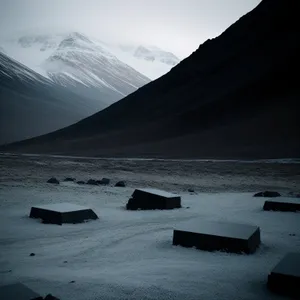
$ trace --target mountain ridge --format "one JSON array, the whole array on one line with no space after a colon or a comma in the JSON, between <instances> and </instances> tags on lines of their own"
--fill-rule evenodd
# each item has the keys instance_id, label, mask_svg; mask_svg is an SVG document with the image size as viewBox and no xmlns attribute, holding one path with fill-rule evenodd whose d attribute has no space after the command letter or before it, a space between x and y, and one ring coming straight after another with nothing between
<instances>
[{"instance_id":1,"label":"mountain ridge","mask_svg":"<svg viewBox=\"0 0 300 300\"><path fill-rule=\"evenodd\" d=\"M0 139L0 143L6 143L43 134L64 127L85 117L92 114L101 108L100 102L96 101L88 101L84 98L65 90L61 87L53 85L53 82L0 52L0 125L1 130Z\"/></svg>"},{"instance_id":2,"label":"mountain ridge","mask_svg":"<svg viewBox=\"0 0 300 300\"><path fill-rule=\"evenodd\" d=\"M36 71L45 75L44 70L39 67L40 64L53 54L53 52L59 48L60 43L68 38L79 39L83 40L87 43L93 43L106 51L106 55L109 53L121 61L145 76L153 80L168 72L174 65L180 61L173 53L166 51L154 46L142 45L135 45L127 46L120 44L121 45L109 42L104 42L100 39L86 35L80 32L74 31L69 31L69 32L37 34L29 33L7 39L0 40L0 46L2 42L4 48L7 48L7 52L13 54L10 56ZM155 59L151 65L150 63L142 57L137 58L134 54L140 46L141 47L145 48ZM38 63L29 59L34 55L39 61ZM167 58L172 62L168 64ZM165 57L165 63L163 61Z\"/></svg>"}]
</instances>

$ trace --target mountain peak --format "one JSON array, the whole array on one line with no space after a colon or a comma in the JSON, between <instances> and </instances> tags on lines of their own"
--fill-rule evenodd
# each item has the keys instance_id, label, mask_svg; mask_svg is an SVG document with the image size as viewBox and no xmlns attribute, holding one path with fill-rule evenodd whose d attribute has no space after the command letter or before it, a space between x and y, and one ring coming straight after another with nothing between
<instances>
[{"instance_id":1,"label":"mountain peak","mask_svg":"<svg viewBox=\"0 0 300 300\"><path fill-rule=\"evenodd\" d=\"M58 50L60 50L66 48L80 48L78 49L89 47L94 44L91 40L82 34L77 32L73 32L69 34L59 43Z\"/></svg>"},{"instance_id":2,"label":"mountain peak","mask_svg":"<svg viewBox=\"0 0 300 300\"><path fill-rule=\"evenodd\" d=\"M155 46L151 46L139 45L134 52L134 56L140 59L143 59L147 61L153 61L151 62L158 61L168 65L173 66L177 65L180 61L178 57L176 57L173 53L165 51Z\"/></svg>"}]
</instances>

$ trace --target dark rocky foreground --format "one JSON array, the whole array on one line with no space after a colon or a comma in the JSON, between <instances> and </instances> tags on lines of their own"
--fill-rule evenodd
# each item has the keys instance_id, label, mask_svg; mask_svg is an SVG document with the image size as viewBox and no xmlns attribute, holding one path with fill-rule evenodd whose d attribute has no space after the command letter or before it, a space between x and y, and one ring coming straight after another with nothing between
<instances>
[{"instance_id":1,"label":"dark rocky foreground","mask_svg":"<svg viewBox=\"0 0 300 300\"><path fill-rule=\"evenodd\" d=\"M52 175L61 180L67 177L72 177L86 181L90 178L100 179L106 177L113 179L111 185L120 180L125 180L129 187L146 186L165 189L171 191L187 191L192 188L195 192L215 192L228 191L259 192L263 190L272 190L280 192L282 196L292 193L296 195L300 193L300 163L276 163L225 161L193 161L147 160L104 159L53 157L6 155L0 155L0 184L6 184L45 183Z\"/></svg>"}]
</instances>

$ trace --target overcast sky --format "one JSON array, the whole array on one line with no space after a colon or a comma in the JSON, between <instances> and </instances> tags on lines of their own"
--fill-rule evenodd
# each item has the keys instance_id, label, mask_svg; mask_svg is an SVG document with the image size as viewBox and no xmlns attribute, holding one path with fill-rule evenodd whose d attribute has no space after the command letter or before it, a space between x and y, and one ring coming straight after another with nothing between
<instances>
[{"instance_id":1,"label":"overcast sky","mask_svg":"<svg viewBox=\"0 0 300 300\"><path fill-rule=\"evenodd\" d=\"M0 37L21 31L44 32L54 31L76 30L105 40L109 39L123 42L150 44L173 52L182 58L187 56L206 40L218 35L243 15L258 5L261 0L0 0Z\"/></svg>"}]
</instances>

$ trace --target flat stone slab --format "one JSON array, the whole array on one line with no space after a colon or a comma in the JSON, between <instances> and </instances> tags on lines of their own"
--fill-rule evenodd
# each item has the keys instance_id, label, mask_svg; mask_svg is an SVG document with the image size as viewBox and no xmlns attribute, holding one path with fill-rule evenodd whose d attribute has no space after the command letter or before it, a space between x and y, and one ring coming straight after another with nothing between
<instances>
[{"instance_id":1,"label":"flat stone slab","mask_svg":"<svg viewBox=\"0 0 300 300\"><path fill-rule=\"evenodd\" d=\"M222 222L203 221L199 220L195 220L187 222L178 225L178 227L174 229L173 236L173 245L180 245L186 247L195 247L198 249L210 251L223 251L237 253L245 253L249 254L255 252L260 243L260 228L256 226L232 223Z\"/></svg>"},{"instance_id":2,"label":"flat stone slab","mask_svg":"<svg viewBox=\"0 0 300 300\"><path fill-rule=\"evenodd\" d=\"M30 289L26 286L20 283L16 283L14 284L6 285L0 287L0 299L3 300L33 300L38 298L41 297L41 296Z\"/></svg>"},{"instance_id":3,"label":"flat stone slab","mask_svg":"<svg viewBox=\"0 0 300 300\"><path fill-rule=\"evenodd\" d=\"M171 193L156 189L147 188L145 189L136 189L129 200L126 206L127 210L135 210L140 209L144 210L159 209L168 209L181 208L181 198L179 195Z\"/></svg>"},{"instance_id":4,"label":"flat stone slab","mask_svg":"<svg viewBox=\"0 0 300 300\"><path fill-rule=\"evenodd\" d=\"M32 206L30 213L30 218L37 218L42 219L44 223L49 223L62 225L64 223L81 223L86 220L93 219L98 219L98 217L93 210L87 207L81 206L76 204L66 203L55 203L57 204L52 204L36 206Z\"/></svg>"},{"instance_id":5,"label":"flat stone slab","mask_svg":"<svg viewBox=\"0 0 300 300\"><path fill-rule=\"evenodd\" d=\"M275 267L268 276L268 287L274 292L288 296L295 297L295 299L300 299L300 253L287 253L284 257Z\"/></svg>"},{"instance_id":6,"label":"flat stone slab","mask_svg":"<svg viewBox=\"0 0 300 300\"><path fill-rule=\"evenodd\" d=\"M300 211L300 198L284 197L274 199L265 201L263 208L264 210L269 211L278 211L291 212L295 212Z\"/></svg>"}]
</instances>

